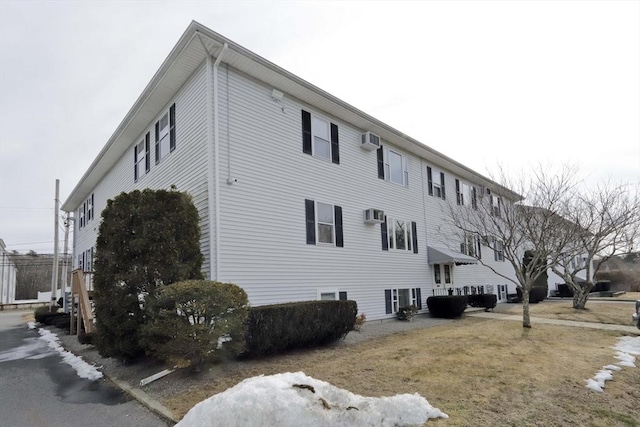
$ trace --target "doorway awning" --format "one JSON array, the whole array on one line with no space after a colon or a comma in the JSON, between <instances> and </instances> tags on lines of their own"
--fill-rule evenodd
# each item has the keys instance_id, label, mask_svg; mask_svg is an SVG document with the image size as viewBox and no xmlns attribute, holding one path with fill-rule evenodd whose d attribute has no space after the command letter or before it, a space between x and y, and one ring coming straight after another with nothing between
<instances>
[{"instance_id":1,"label":"doorway awning","mask_svg":"<svg viewBox=\"0 0 640 427\"><path fill-rule=\"evenodd\" d=\"M458 265L473 264L477 264L477 259L473 257L445 248L436 248L427 246L428 260L429 264L454 264Z\"/></svg>"}]
</instances>

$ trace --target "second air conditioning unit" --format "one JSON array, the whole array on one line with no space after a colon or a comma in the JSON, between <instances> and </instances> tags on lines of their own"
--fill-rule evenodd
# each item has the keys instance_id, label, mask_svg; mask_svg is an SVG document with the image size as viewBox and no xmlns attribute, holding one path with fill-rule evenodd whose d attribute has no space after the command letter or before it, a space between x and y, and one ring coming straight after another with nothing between
<instances>
[{"instance_id":1,"label":"second air conditioning unit","mask_svg":"<svg viewBox=\"0 0 640 427\"><path fill-rule=\"evenodd\" d=\"M382 210L370 208L371 209L366 209L364 212L364 222L370 224L379 224L384 222L384 211Z\"/></svg>"},{"instance_id":2,"label":"second air conditioning unit","mask_svg":"<svg viewBox=\"0 0 640 427\"><path fill-rule=\"evenodd\" d=\"M367 151L371 151L376 150L380 148L380 137L372 132L366 132L362 134L361 141L361 147Z\"/></svg>"}]
</instances>

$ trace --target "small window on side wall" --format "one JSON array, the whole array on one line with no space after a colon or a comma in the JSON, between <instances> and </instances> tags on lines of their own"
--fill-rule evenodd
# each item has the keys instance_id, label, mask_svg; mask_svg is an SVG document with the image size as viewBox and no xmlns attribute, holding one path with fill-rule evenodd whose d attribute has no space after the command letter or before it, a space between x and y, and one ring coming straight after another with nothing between
<instances>
[{"instance_id":1,"label":"small window on side wall","mask_svg":"<svg viewBox=\"0 0 640 427\"><path fill-rule=\"evenodd\" d=\"M302 131L303 153L308 154L323 159L328 160L336 164L340 164L339 147L339 133L337 125L306 111L302 110Z\"/></svg>"},{"instance_id":2,"label":"small window on side wall","mask_svg":"<svg viewBox=\"0 0 640 427\"><path fill-rule=\"evenodd\" d=\"M305 206L306 230L306 238L307 244L314 244L333 245L339 247L344 247L342 216L342 209L340 206L323 203L308 199L305 199Z\"/></svg>"}]
</instances>

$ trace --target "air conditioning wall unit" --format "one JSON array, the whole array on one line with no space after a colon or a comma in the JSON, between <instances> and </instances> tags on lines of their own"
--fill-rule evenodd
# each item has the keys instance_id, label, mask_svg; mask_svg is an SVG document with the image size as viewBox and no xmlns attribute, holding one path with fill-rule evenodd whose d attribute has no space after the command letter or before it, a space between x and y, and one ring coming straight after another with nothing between
<instances>
[{"instance_id":1,"label":"air conditioning wall unit","mask_svg":"<svg viewBox=\"0 0 640 427\"><path fill-rule=\"evenodd\" d=\"M364 132L361 137L361 147L367 151L371 151L376 150L380 148L380 137L372 132Z\"/></svg>"},{"instance_id":2,"label":"air conditioning wall unit","mask_svg":"<svg viewBox=\"0 0 640 427\"><path fill-rule=\"evenodd\" d=\"M384 211L382 210L370 208L365 210L364 211L364 222L368 224L379 224L384 222Z\"/></svg>"}]
</instances>

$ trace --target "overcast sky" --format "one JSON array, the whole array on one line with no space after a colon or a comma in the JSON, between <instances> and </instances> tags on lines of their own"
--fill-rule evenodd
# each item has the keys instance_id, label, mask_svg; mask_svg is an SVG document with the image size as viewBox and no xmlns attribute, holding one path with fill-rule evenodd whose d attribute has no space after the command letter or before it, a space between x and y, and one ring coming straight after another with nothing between
<instances>
[{"instance_id":1,"label":"overcast sky","mask_svg":"<svg viewBox=\"0 0 640 427\"><path fill-rule=\"evenodd\" d=\"M52 252L55 178L60 179L60 198L63 203L193 19L404 133L488 176L500 164L515 170L525 170L540 162L579 163L581 175L592 181L606 179L638 185L640 181L640 1L572 1L276 2L32 1L0 1L0 236L10 250Z\"/></svg>"}]
</instances>

